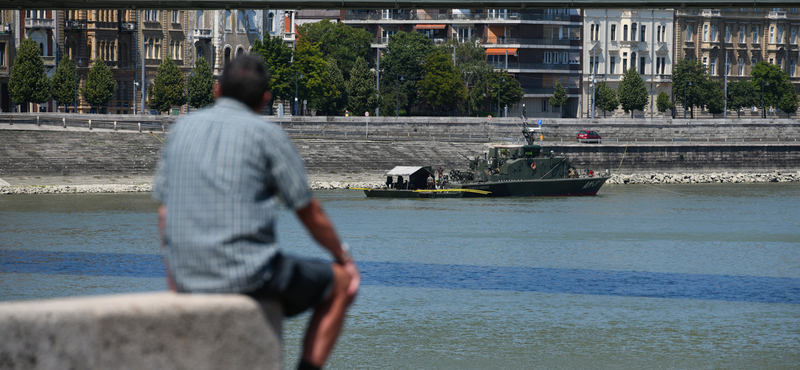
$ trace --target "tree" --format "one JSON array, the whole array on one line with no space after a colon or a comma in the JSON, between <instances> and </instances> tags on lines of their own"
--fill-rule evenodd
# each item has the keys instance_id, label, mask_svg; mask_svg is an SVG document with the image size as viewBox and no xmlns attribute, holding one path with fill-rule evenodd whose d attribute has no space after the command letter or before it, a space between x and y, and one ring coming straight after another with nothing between
<instances>
[{"instance_id":1,"label":"tree","mask_svg":"<svg viewBox=\"0 0 800 370\"><path fill-rule=\"evenodd\" d=\"M567 101L567 93L565 88L561 84L560 80L556 80L556 83L554 88L554 92L550 100L549 104L555 108L559 108L565 105ZM559 110L562 112L561 116L563 117L563 110Z\"/></svg>"},{"instance_id":2,"label":"tree","mask_svg":"<svg viewBox=\"0 0 800 370\"><path fill-rule=\"evenodd\" d=\"M498 90L500 97L500 106L506 106L518 103L524 95L524 92L516 79L510 76L505 69L494 73L490 80L490 96L493 102L498 102Z\"/></svg>"},{"instance_id":3,"label":"tree","mask_svg":"<svg viewBox=\"0 0 800 370\"><path fill-rule=\"evenodd\" d=\"M595 99L595 108L601 110L604 114L604 119L606 116L606 112L610 111L614 111L619 108L619 103L616 91L610 87L604 82L599 82L597 85L597 89Z\"/></svg>"},{"instance_id":4,"label":"tree","mask_svg":"<svg viewBox=\"0 0 800 370\"><path fill-rule=\"evenodd\" d=\"M337 60L330 57L327 61L327 71L324 83L326 87L322 98L317 109L324 115L343 115L347 102L347 94L344 77L342 72L338 66Z\"/></svg>"},{"instance_id":5,"label":"tree","mask_svg":"<svg viewBox=\"0 0 800 370\"><path fill-rule=\"evenodd\" d=\"M400 89L407 97L407 101L405 109L408 113L419 100L419 96L417 86L415 81L423 76L423 64L425 57L433 51L435 47L430 39L426 36L417 32L406 32L400 31L390 37L387 47L387 51L385 55L381 60L381 65L382 71L378 71L389 80L393 80L402 76L404 80L400 84Z\"/></svg>"},{"instance_id":6,"label":"tree","mask_svg":"<svg viewBox=\"0 0 800 370\"><path fill-rule=\"evenodd\" d=\"M324 104L325 96L332 96L333 92L330 91L333 87L326 84L328 70L328 66L321 53L318 44L303 43L297 45L294 61L292 65L298 79L296 85L298 89L297 95L300 99L298 107L302 106L302 101L306 100L311 109L319 110Z\"/></svg>"},{"instance_id":7,"label":"tree","mask_svg":"<svg viewBox=\"0 0 800 370\"><path fill-rule=\"evenodd\" d=\"M16 103L26 107L30 103L43 103L47 101L50 96L50 82L45 73L44 64L39 47L31 38L26 38L21 42L16 54L9 78L9 97Z\"/></svg>"},{"instance_id":8,"label":"tree","mask_svg":"<svg viewBox=\"0 0 800 370\"><path fill-rule=\"evenodd\" d=\"M645 108L649 100L647 90L641 77L635 68L629 68L623 75L618 88L618 95L620 104L625 112L626 113L631 113L631 117L633 117L633 111L638 110L643 111Z\"/></svg>"},{"instance_id":9,"label":"tree","mask_svg":"<svg viewBox=\"0 0 800 370\"><path fill-rule=\"evenodd\" d=\"M426 57L426 61L424 65L424 76L418 83L419 92L421 97L431 106L436 110L451 111L466 95L466 89L461 80L459 71L452 63L450 56L438 52L434 52Z\"/></svg>"},{"instance_id":10,"label":"tree","mask_svg":"<svg viewBox=\"0 0 800 370\"><path fill-rule=\"evenodd\" d=\"M181 106L187 102L185 77L168 55L158 68L153 82L152 95L150 106L160 112L168 112L172 106Z\"/></svg>"},{"instance_id":11,"label":"tree","mask_svg":"<svg viewBox=\"0 0 800 370\"><path fill-rule=\"evenodd\" d=\"M213 86L214 82L213 74L209 65L205 58L199 58L196 63L193 73L188 80L188 91L189 104L195 108L201 108L213 104L214 100Z\"/></svg>"},{"instance_id":12,"label":"tree","mask_svg":"<svg viewBox=\"0 0 800 370\"><path fill-rule=\"evenodd\" d=\"M52 96L57 102L64 105L64 112L67 112L67 104L73 104L76 98L76 66L74 62L67 58L62 58L58 66L56 71L51 80L52 84Z\"/></svg>"},{"instance_id":13,"label":"tree","mask_svg":"<svg viewBox=\"0 0 800 370\"><path fill-rule=\"evenodd\" d=\"M718 81L710 80L707 98L707 102L706 106L709 112L712 116L723 113L725 109L725 97L723 88L722 84Z\"/></svg>"},{"instance_id":14,"label":"tree","mask_svg":"<svg viewBox=\"0 0 800 370\"><path fill-rule=\"evenodd\" d=\"M657 98L656 103L658 111L663 113L668 109L673 109L673 105L670 101L669 97L667 93L663 91L662 91L658 94Z\"/></svg>"},{"instance_id":15,"label":"tree","mask_svg":"<svg viewBox=\"0 0 800 370\"><path fill-rule=\"evenodd\" d=\"M364 29L352 27L342 22L331 22L328 18L321 21L302 24L298 30L298 48L302 43L319 44L319 50L325 60L332 58L336 60L345 80L350 79L350 72L359 56L369 63L371 47L373 36Z\"/></svg>"},{"instance_id":16,"label":"tree","mask_svg":"<svg viewBox=\"0 0 800 370\"><path fill-rule=\"evenodd\" d=\"M728 99L728 108L736 110L737 114L738 118L742 109L760 105L760 100L758 103L758 95L753 85L750 81L742 80L734 81L728 84L727 101Z\"/></svg>"},{"instance_id":17,"label":"tree","mask_svg":"<svg viewBox=\"0 0 800 370\"><path fill-rule=\"evenodd\" d=\"M112 73L102 59L95 59L93 62L84 85L80 91L84 99L92 106L96 106L99 114L99 107L108 103L116 90L116 82Z\"/></svg>"},{"instance_id":18,"label":"tree","mask_svg":"<svg viewBox=\"0 0 800 370\"><path fill-rule=\"evenodd\" d=\"M293 51L280 37L269 37L269 35L265 35L263 44L260 40L255 40L253 45L252 52L261 56L271 73L270 87L271 91L271 99L269 103L270 115L272 112L272 107L276 99L282 100L293 99L293 94L295 82L295 74L290 64L292 59Z\"/></svg>"},{"instance_id":19,"label":"tree","mask_svg":"<svg viewBox=\"0 0 800 370\"><path fill-rule=\"evenodd\" d=\"M709 82L709 78L705 68L698 60L681 60L676 63L673 72L673 91L672 96L683 105L683 97L687 101L684 105L684 109L688 108L692 110L692 116L694 116L694 107L702 107L706 105L707 101Z\"/></svg>"},{"instance_id":20,"label":"tree","mask_svg":"<svg viewBox=\"0 0 800 370\"><path fill-rule=\"evenodd\" d=\"M368 111L372 113L377 106L377 100L374 73L369 69L366 61L362 58L358 58L351 73L351 78L346 83L348 99L348 109L355 115L363 115L363 113Z\"/></svg>"},{"instance_id":21,"label":"tree","mask_svg":"<svg viewBox=\"0 0 800 370\"><path fill-rule=\"evenodd\" d=\"M445 43L441 44L437 49L444 54L451 54L455 48L456 54L456 66L460 72L462 82L467 91L466 97L462 101L461 107L471 116L483 115L484 111L484 106L487 99L486 93L488 92L491 78L494 73L494 69L486 60L486 49L474 41L459 42L457 38L453 38Z\"/></svg>"},{"instance_id":22,"label":"tree","mask_svg":"<svg viewBox=\"0 0 800 370\"><path fill-rule=\"evenodd\" d=\"M793 112L798 108L792 106L796 105L797 97L793 84L789 80L788 74L776 65L761 61L755 66L751 72L752 82L755 89L763 95L763 99L764 105L762 109L769 107L775 107L786 111L778 106L783 103L785 107ZM761 102L759 98L759 106L761 106Z\"/></svg>"},{"instance_id":23,"label":"tree","mask_svg":"<svg viewBox=\"0 0 800 370\"><path fill-rule=\"evenodd\" d=\"M784 84L783 90L787 92L780 98L776 104L776 107L787 114L790 118L790 115L798 110L798 95L795 93L793 84L789 81L785 81Z\"/></svg>"}]
</instances>

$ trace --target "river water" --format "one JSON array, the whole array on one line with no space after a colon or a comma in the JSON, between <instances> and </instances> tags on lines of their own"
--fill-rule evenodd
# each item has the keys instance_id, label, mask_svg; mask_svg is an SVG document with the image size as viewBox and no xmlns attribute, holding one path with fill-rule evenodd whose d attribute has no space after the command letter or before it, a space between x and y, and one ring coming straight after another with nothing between
<instances>
[{"instance_id":1,"label":"river water","mask_svg":"<svg viewBox=\"0 0 800 370\"><path fill-rule=\"evenodd\" d=\"M365 282L330 364L330 369L519 369L643 369L796 369L800 361L800 186L795 183L768 184L637 186L605 186L596 197L408 200L368 199L359 191L332 191L316 193L360 264ZM165 285L156 232L156 205L147 194L76 194L67 195L9 195L0 198L0 301L165 290ZM298 255L322 258L326 255L313 245L293 215L283 209L278 228L283 248ZM294 368L307 315L285 322L286 369Z\"/></svg>"}]
</instances>

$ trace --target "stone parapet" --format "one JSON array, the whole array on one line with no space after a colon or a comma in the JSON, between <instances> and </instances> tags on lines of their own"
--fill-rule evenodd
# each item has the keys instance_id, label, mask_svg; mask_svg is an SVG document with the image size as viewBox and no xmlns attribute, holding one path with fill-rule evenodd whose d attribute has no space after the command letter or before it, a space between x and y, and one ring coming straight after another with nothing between
<instances>
[{"instance_id":1,"label":"stone parapet","mask_svg":"<svg viewBox=\"0 0 800 370\"><path fill-rule=\"evenodd\" d=\"M163 292L153 293L0 303L0 332L3 336L0 346L0 369L116 369L120 370L157 369L216 370L221 369L282 369L281 321L282 313L279 306L271 302L258 302L243 295L194 295Z\"/></svg>"}]
</instances>

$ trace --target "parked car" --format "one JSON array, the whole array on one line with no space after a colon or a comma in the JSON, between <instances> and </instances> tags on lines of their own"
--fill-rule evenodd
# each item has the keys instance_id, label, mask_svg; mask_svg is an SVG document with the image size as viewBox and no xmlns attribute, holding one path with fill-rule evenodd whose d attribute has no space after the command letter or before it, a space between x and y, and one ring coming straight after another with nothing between
<instances>
[{"instance_id":1,"label":"parked car","mask_svg":"<svg viewBox=\"0 0 800 370\"><path fill-rule=\"evenodd\" d=\"M600 135L594 131L586 130L582 130L577 134L577 138L578 142L582 142L589 143L593 142L600 143L601 139Z\"/></svg>"}]
</instances>

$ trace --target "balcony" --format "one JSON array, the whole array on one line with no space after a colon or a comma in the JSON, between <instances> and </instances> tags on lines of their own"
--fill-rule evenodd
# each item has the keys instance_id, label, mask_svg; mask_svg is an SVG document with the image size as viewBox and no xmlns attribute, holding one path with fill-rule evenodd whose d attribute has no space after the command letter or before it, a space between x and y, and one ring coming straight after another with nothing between
<instances>
[{"instance_id":1,"label":"balcony","mask_svg":"<svg viewBox=\"0 0 800 370\"><path fill-rule=\"evenodd\" d=\"M65 27L64 25L65 30L83 30L87 29L87 24L85 20L65 20Z\"/></svg>"},{"instance_id":2,"label":"balcony","mask_svg":"<svg viewBox=\"0 0 800 370\"><path fill-rule=\"evenodd\" d=\"M193 29L193 37L196 39L211 39L212 37L212 30L209 28L197 28Z\"/></svg>"},{"instance_id":3,"label":"balcony","mask_svg":"<svg viewBox=\"0 0 800 370\"><path fill-rule=\"evenodd\" d=\"M290 33L288 32L283 34L283 41L286 42L293 42L296 40L296 36L295 33Z\"/></svg>"},{"instance_id":4,"label":"balcony","mask_svg":"<svg viewBox=\"0 0 800 370\"><path fill-rule=\"evenodd\" d=\"M42 59L45 67L55 67L56 65L55 60L55 56L42 56Z\"/></svg>"},{"instance_id":5,"label":"balcony","mask_svg":"<svg viewBox=\"0 0 800 370\"><path fill-rule=\"evenodd\" d=\"M136 23L132 22L119 22L119 30L125 32L131 32L136 31Z\"/></svg>"},{"instance_id":6,"label":"balcony","mask_svg":"<svg viewBox=\"0 0 800 370\"><path fill-rule=\"evenodd\" d=\"M574 70L580 70L580 64L561 64L539 63L529 63L511 62L507 63L509 70L513 69L518 70L567 70L565 71ZM493 62L488 64L497 69L506 69L506 62Z\"/></svg>"},{"instance_id":7,"label":"balcony","mask_svg":"<svg viewBox=\"0 0 800 370\"><path fill-rule=\"evenodd\" d=\"M714 17L717 18L721 17L721 11L719 10L705 9L701 11L700 16L708 18Z\"/></svg>"},{"instance_id":8,"label":"balcony","mask_svg":"<svg viewBox=\"0 0 800 370\"><path fill-rule=\"evenodd\" d=\"M25 20L25 27L35 29L54 29L54 23L55 25L54 19L27 18Z\"/></svg>"},{"instance_id":9,"label":"balcony","mask_svg":"<svg viewBox=\"0 0 800 370\"><path fill-rule=\"evenodd\" d=\"M770 11L767 16L767 18L772 19L785 19L787 18L787 14L786 11Z\"/></svg>"},{"instance_id":10,"label":"balcony","mask_svg":"<svg viewBox=\"0 0 800 370\"><path fill-rule=\"evenodd\" d=\"M571 21L571 15L527 14L521 14L517 12L500 14L494 13L479 13L461 14L430 12L406 13L392 13L385 16L381 13L375 12L373 13L349 13L345 14L345 21L369 21L408 20L421 20L425 21L434 20L464 20L487 21L517 21L521 20L528 21Z\"/></svg>"},{"instance_id":11,"label":"balcony","mask_svg":"<svg viewBox=\"0 0 800 370\"><path fill-rule=\"evenodd\" d=\"M513 38L502 36L497 36L493 38L485 37L481 39L481 42L485 44L506 44L529 45L563 45L567 46L571 45L571 39L544 39L522 38Z\"/></svg>"}]
</instances>

